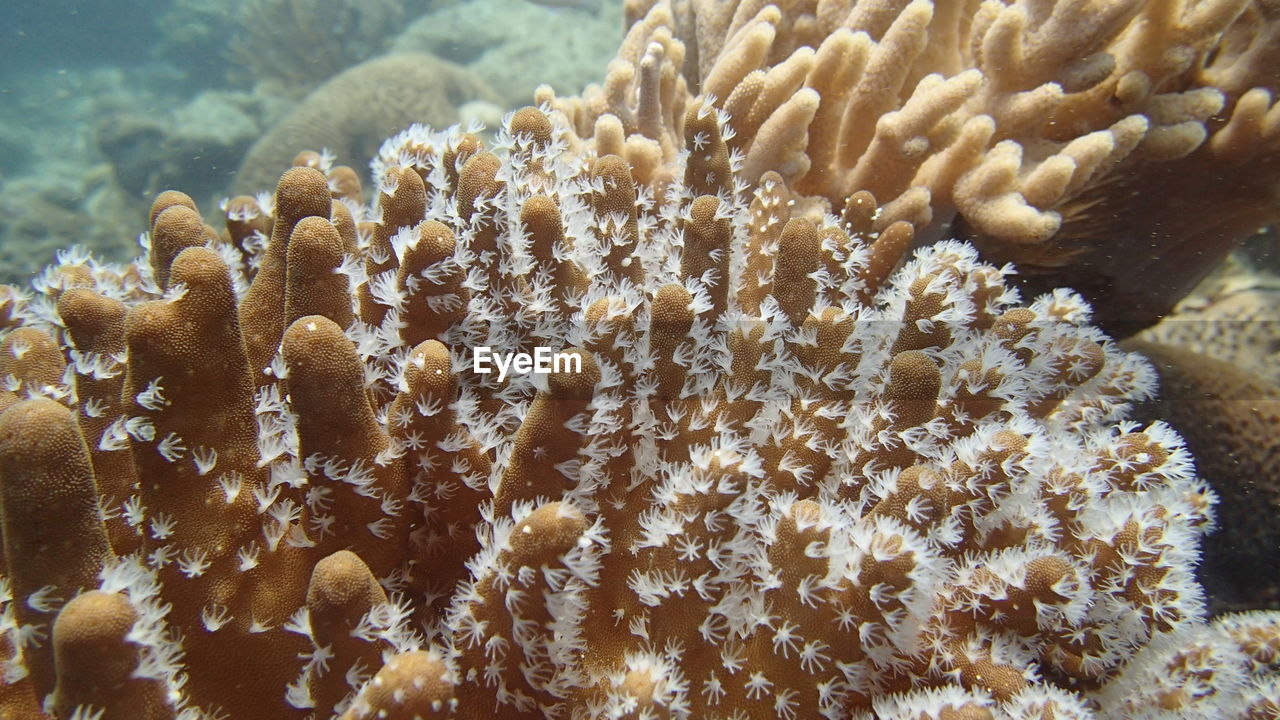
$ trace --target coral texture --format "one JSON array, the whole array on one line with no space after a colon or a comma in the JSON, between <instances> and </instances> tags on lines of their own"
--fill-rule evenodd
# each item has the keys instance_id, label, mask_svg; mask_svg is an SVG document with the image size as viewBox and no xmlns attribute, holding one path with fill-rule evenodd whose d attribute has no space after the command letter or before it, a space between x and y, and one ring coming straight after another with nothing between
<instances>
[{"instance_id":1,"label":"coral texture","mask_svg":"<svg viewBox=\"0 0 1280 720\"><path fill-rule=\"evenodd\" d=\"M840 213L859 192L870 191L884 208L880 226L904 219L929 239L950 228L973 240L988 259L1014 262L1040 284L1074 286L1092 300L1102 325L1129 332L1161 316L1240 240L1276 217L1276 189L1280 174L1280 110L1272 96L1280 82L1280 11L1269 0L929 2L925 0L798 0L776 4L703 0L633 0L627 4L630 30L603 83L580 98L554 99L548 90L539 97L570 114L578 134L615 153L623 140L632 155L658 153L666 160L681 147L683 109L696 93L711 97L730 117L729 151L743 155L743 178L751 185L767 170L778 171L806 202Z\"/></svg>"},{"instance_id":2,"label":"coral texture","mask_svg":"<svg viewBox=\"0 0 1280 720\"><path fill-rule=\"evenodd\" d=\"M255 80L275 78L292 88L305 89L323 82L344 70L379 54L385 47L394 30L404 21L408 5L420 4L412 0L309 0L249 0L237 4L234 14L235 30L226 50L228 59L245 68ZM218 7L218 12L227 16L226 7Z\"/></svg>"},{"instance_id":3,"label":"coral texture","mask_svg":"<svg viewBox=\"0 0 1280 720\"><path fill-rule=\"evenodd\" d=\"M1247 372L1255 373L1275 384L1280 384L1280 279L1270 270L1253 267L1232 257L1215 271L1193 294L1184 299L1161 322L1142 333L1138 339L1187 349L1234 365Z\"/></svg>"},{"instance_id":4,"label":"coral texture","mask_svg":"<svg viewBox=\"0 0 1280 720\"><path fill-rule=\"evenodd\" d=\"M425 52L460 64L484 80L497 93L505 110L526 104L539 84L549 84L558 92L575 93L598 78L600 70L612 58L623 35L621 2L585 2L581 5L599 5L593 11L546 6L526 0L470 0L464 3L442 3L404 27L387 52Z\"/></svg>"},{"instance_id":5,"label":"coral texture","mask_svg":"<svg viewBox=\"0 0 1280 720\"><path fill-rule=\"evenodd\" d=\"M1158 399L1140 411L1140 416L1165 419L1184 437L1202 475L1211 481L1220 498L1219 515L1225 519L1217 531L1205 540L1202 571L1212 608L1280 607L1280 581L1275 572L1275 550L1280 544L1280 531L1268 520L1280 512L1280 456L1274 439L1280 432L1280 284L1272 271L1249 261L1249 250L1264 260L1274 251L1274 237L1258 237L1258 246L1236 253L1159 323L1127 341L1126 348L1150 357L1160 377Z\"/></svg>"},{"instance_id":6,"label":"coral texture","mask_svg":"<svg viewBox=\"0 0 1280 720\"><path fill-rule=\"evenodd\" d=\"M234 192L254 192L271 187L280 171L301 151L325 149L343 158L352 159L370 157L386 137L416 121L444 126L458 122L457 108L470 100L495 100L493 93L481 79L459 66L423 53L400 53L379 57L348 68L320 85L297 104L269 130L263 133L244 155L232 187Z\"/></svg>"},{"instance_id":7,"label":"coral texture","mask_svg":"<svg viewBox=\"0 0 1280 720\"><path fill-rule=\"evenodd\" d=\"M1280 580L1275 577L1275 548L1280 545L1280 531L1272 520L1280 510L1280 452L1274 440L1280 433L1280 386L1244 368L1177 346L1130 340L1126 348L1142 353L1153 361L1160 377L1159 399L1151 413L1168 421L1184 437L1204 476L1211 479L1220 500L1220 514L1232 520L1205 542L1206 582L1223 605L1251 606L1280 604Z\"/></svg>"},{"instance_id":8,"label":"coral texture","mask_svg":"<svg viewBox=\"0 0 1280 720\"><path fill-rule=\"evenodd\" d=\"M726 150L728 114L692 105L674 162L657 167L578 149L567 118L547 108L515 112L490 149L468 134L415 127L387 141L375 161L376 203L361 205L349 171L316 162L284 173L272 198L232 200L223 231L208 228L182 193L162 193L150 212L149 255L124 268L69 253L34 284L0 297L6 334L0 344L0 490L5 549L6 712L37 718L40 701L59 717L626 718L1270 718L1280 709L1280 615L1254 612L1207 623L1192 569L1215 502L1176 435L1163 425L1124 422L1130 404L1152 392L1152 369L1089 326L1087 304L1067 290L1023 302L969 245L944 241L905 257L914 232L906 221L875 229L884 212L868 200L814 222L777 172L745 178L752 161ZM517 360L485 374L480 357L554 351L548 373ZM641 178L677 170L655 188Z\"/></svg>"}]
</instances>

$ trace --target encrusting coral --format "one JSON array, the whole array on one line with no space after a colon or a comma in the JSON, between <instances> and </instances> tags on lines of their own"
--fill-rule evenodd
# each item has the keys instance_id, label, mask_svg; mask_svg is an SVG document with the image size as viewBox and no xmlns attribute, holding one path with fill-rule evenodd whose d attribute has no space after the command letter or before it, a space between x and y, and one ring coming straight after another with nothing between
<instances>
[{"instance_id":1,"label":"encrusting coral","mask_svg":"<svg viewBox=\"0 0 1280 720\"><path fill-rule=\"evenodd\" d=\"M152 207L148 256L121 268L71 253L30 287L1 294L0 494L3 498L5 713L18 717L113 718L541 718L1268 718L1280 711L1280 616L1258 612L1207 621L1193 571L1200 536L1211 528L1214 498L1168 427L1125 422L1129 405L1153 391L1152 369L1089 326L1089 306L1068 290L1024 302L969 245L944 241L907 256L914 232L865 195L836 215L813 216L783 177L728 149L728 114L692 103L670 160L657 165L582 149L566 117L546 106L515 112L488 149L469 133L412 128L387 141L375 162L376 202L362 205L352 172L311 155L281 177L274 196L230 200L225 230L205 227L187 196L164 192ZM648 151L604 127L596 147Z\"/></svg>"},{"instance_id":2,"label":"encrusting coral","mask_svg":"<svg viewBox=\"0 0 1280 720\"><path fill-rule=\"evenodd\" d=\"M1280 109L1272 97L1280 85L1280 12L1271 0L1027 0L933 3L926 0L813 0L718 2L711 0L628 0L628 36L602 84L578 98L556 98L546 89L539 97L570 115L577 133L605 152L625 152L634 165L652 166L681 149L683 111L696 93L709 97L728 114L735 134L726 138L728 151L743 155L743 180L752 185L766 169L779 172L804 202L838 214L868 191L883 208L878 227L905 219L926 239L958 233L973 241L989 260L1015 262L1032 287L1073 286L1093 302L1099 323L1127 334L1157 320L1243 238L1275 219L1280 178Z\"/></svg>"},{"instance_id":3,"label":"encrusting coral","mask_svg":"<svg viewBox=\"0 0 1280 720\"><path fill-rule=\"evenodd\" d=\"M1220 514L1232 521L1208 539L1203 547L1206 567L1202 570L1217 602L1230 608L1280 604L1280 586L1274 572L1276 546L1280 545L1280 532L1271 521L1280 508L1280 451L1272 440L1280 433L1280 388L1268 379L1235 365L1181 347L1145 341L1129 340L1126 348L1142 353L1154 363L1160 378L1160 394L1149 414L1165 419L1183 435L1201 473L1212 480L1220 500Z\"/></svg>"},{"instance_id":4,"label":"encrusting coral","mask_svg":"<svg viewBox=\"0 0 1280 720\"><path fill-rule=\"evenodd\" d=\"M1202 571L1212 607L1280 607L1280 580L1273 571L1280 532L1266 520L1280 511L1280 450L1271 439L1280 434L1280 328L1276 315L1280 302L1275 275L1263 267L1252 266L1245 252L1235 255L1157 325L1126 341L1126 347L1151 359L1160 378L1158 397L1137 414L1167 420L1185 440L1202 475L1209 479L1220 497L1219 515L1228 519L1204 542ZM1259 248L1249 248L1265 258L1274 246L1274 238L1260 237Z\"/></svg>"}]
</instances>

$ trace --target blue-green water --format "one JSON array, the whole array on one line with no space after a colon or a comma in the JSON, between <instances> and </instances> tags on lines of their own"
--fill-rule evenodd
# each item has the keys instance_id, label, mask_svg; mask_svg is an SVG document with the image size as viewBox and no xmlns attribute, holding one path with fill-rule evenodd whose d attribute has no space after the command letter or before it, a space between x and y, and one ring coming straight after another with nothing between
<instances>
[{"instance_id":1,"label":"blue-green water","mask_svg":"<svg viewBox=\"0 0 1280 720\"><path fill-rule=\"evenodd\" d=\"M615 3L585 8L550 8L518 0L450 2L383 0L369 2L190 0L38 2L23 0L5 8L0 45L0 278L14 282L52 261L55 250L73 241L117 261L131 257L150 198L164 189L182 188L211 213L233 191L269 191L280 168L300 150L329 148L340 154L339 161L363 169L382 138L417 120L442 125L476 117L492 127L501 113L531 102L533 90L544 81L566 95L600 79L622 36L621 8ZM284 121L296 104L344 70L370 60L405 53L426 53L456 65L462 89L426 102L420 98L435 91L430 86L404 92L403 107L383 107L378 119L323 128L282 140L275 148L260 147L246 174L241 169L256 141ZM350 114L358 115L359 98L350 98Z\"/></svg>"}]
</instances>

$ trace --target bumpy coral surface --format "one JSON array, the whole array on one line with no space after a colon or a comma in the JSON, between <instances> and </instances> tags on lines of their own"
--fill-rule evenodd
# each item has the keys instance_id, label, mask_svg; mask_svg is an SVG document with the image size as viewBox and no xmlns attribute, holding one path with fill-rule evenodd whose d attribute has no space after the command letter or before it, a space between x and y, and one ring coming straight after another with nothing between
<instances>
[{"instance_id":1,"label":"bumpy coral surface","mask_svg":"<svg viewBox=\"0 0 1280 720\"><path fill-rule=\"evenodd\" d=\"M1273 718L1280 702L1275 672L1280 619L1261 613L1206 623L1192 568L1214 504L1175 433L1123 421L1129 404L1152 391L1151 368L1088 326L1088 306L1065 290L1023 303L969 246L947 241L909 255L913 232L905 221L874 230L878 211L869 201L815 221L800 214L782 177L765 172L751 191L725 141L725 115L695 105L665 182L636 182L647 171L616 156L574 151L567 118L544 108L516 112L490 151L469 134L413 128L387 142L375 162L376 204L362 206L354 173L311 154L283 176L273 198L231 200L224 231L205 226L185 195L165 192L153 205L147 257L122 269L71 254L32 286L4 297L0 461L5 557L5 708L15 717L69 717L618 718Z\"/></svg>"},{"instance_id":2,"label":"bumpy coral surface","mask_svg":"<svg viewBox=\"0 0 1280 720\"><path fill-rule=\"evenodd\" d=\"M1280 431L1280 387L1241 367L1177 346L1130 340L1127 347L1143 354L1155 364L1160 380L1159 400L1149 410L1177 428L1196 458L1198 470L1213 483L1219 498L1218 513L1229 520L1202 547L1207 566L1201 574L1212 591L1211 603L1224 607L1280 607L1280 592L1274 572L1275 548L1280 542L1280 532L1271 521L1280 505L1280 452L1272 440Z\"/></svg>"}]
</instances>

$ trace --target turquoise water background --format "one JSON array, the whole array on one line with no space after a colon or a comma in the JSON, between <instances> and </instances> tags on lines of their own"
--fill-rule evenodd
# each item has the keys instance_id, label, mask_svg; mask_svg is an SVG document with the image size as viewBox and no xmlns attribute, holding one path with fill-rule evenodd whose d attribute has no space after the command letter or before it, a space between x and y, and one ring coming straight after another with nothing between
<instances>
[{"instance_id":1,"label":"turquoise water background","mask_svg":"<svg viewBox=\"0 0 1280 720\"><path fill-rule=\"evenodd\" d=\"M0 282L20 281L52 260L57 249L75 242L110 260L132 258L151 198L164 189L181 189L194 197L209 218L220 200L235 192L269 191L277 174L299 150L329 148L367 177L366 165L379 140L416 120L442 125L474 119L492 127L504 112L531 102L534 89L545 81L566 95L600 79L622 36L621 5L616 2L554 8L519 0L103 0L79 2L22 0L6 4L0 37ZM454 66L445 92L429 87L406 90L402 106L365 111L350 94L329 95L330 103L349 103L342 127L282 127L292 110L342 72L366 61L423 52ZM248 173L243 167L256 142L276 129L276 148L259 148Z\"/></svg>"}]
</instances>

